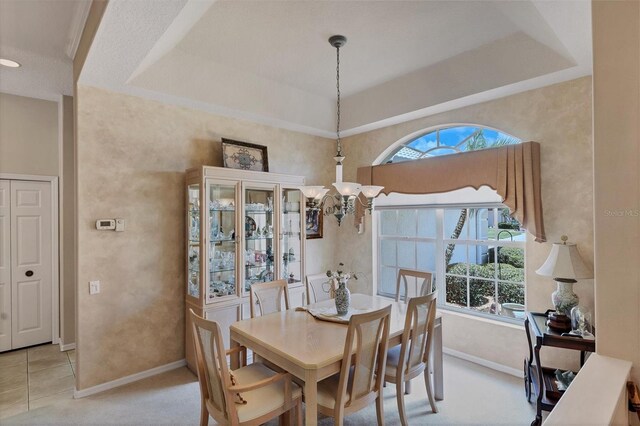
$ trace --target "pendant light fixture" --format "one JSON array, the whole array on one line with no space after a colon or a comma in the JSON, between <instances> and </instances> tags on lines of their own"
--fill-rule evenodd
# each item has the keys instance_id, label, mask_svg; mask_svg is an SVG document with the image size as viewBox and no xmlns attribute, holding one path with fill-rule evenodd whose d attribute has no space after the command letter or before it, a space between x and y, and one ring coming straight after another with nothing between
<instances>
[{"instance_id":1,"label":"pendant light fixture","mask_svg":"<svg viewBox=\"0 0 640 426\"><path fill-rule=\"evenodd\" d=\"M343 182L342 168L344 159L340 134L340 120L341 116L340 103L341 98L340 87L340 49L348 42L345 36L335 35L329 38L329 42L336 50L336 86L337 92L336 115L336 156L332 158L336 161L336 179L333 185L337 193L329 193L329 189L319 186L305 186L300 188L307 201L307 209L319 210L326 215L334 214L339 226L346 215L355 213L355 201L360 202L371 214L373 200L383 188L382 186L363 186L355 182ZM358 197L361 192L367 200L367 204L362 203Z\"/></svg>"}]
</instances>

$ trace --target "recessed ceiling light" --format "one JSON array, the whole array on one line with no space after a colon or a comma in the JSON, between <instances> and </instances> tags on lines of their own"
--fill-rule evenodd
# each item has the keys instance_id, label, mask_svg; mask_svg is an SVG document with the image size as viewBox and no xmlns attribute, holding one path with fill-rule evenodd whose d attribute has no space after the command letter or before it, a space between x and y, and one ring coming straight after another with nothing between
<instances>
[{"instance_id":1,"label":"recessed ceiling light","mask_svg":"<svg viewBox=\"0 0 640 426\"><path fill-rule=\"evenodd\" d=\"M13 68L17 68L21 66L21 64L15 61L9 59L1 58L0 59L0 65Z\"/></svg>"}]
</instances>

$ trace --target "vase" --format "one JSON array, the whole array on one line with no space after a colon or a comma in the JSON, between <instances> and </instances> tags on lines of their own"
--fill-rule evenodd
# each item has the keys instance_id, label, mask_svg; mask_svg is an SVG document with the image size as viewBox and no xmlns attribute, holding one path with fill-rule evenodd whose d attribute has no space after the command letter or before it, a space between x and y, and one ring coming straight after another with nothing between
<instances>
[{"instance_id":1,"label":"vase","mask_svg":"<svg viewBox=\"0 0 640 426\"><path fill-rule=\"evenodd\" d=\"M342 316L347 314L349 309L350 303L350 292L346 285L348 280L339 280L338 287L335 291L335 302L336 306L337 314Z\"/></svg>"},{"instance_id":2,"label":"vase","mask_svg":"<svg viewBox=\"0 0 640 426\"><path fill-rule=\"evenodd\" d=\"M567 315L570 319L572 308L578 305L579 301L578 296L573 291L573 285L575 281L571 280L564 280L556 279L557 289L552 294L552 301L557 313Z\"/></svg>"}]
</instances>

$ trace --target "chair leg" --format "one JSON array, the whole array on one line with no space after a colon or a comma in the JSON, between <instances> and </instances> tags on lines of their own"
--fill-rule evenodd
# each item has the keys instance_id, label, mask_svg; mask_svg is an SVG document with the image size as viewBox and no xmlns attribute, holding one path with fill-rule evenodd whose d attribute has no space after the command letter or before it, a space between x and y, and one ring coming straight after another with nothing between
<instances>
[{"instance_id":1,"label":"chair leg","mask_svg":"<svg viewBox=\"0 0 640 426\"><path fill-rule=\"evenodd\" d=\"M209 414L204 400L201 400L201 407L200 422L200 426L208 426L209 420Z\"/></svg>"},{"instance_id":2,"label":"chair leg","mask_svg":"<svg viewBox=\"0 0 640 426\"><path fill-rule=\"evenodd\" d=\"M430 379L430 375L429 368L425 368L424 374L426 389L430 405L433 413L437 413L438 411L433 395L432 382Z\"/></svg>"},{"instance_id":3,"label":"chair leg","mask_svg":"<svg viewBox=\"0 0 640 426\"><path fill-rule=\"evenodd\" d=\"M377 399L376 400L376 410L378 426L384 426L385 423L384 418L384 411L383 404L384 404L382 392L380 392Z\"/></svg>"},{"instance_id":4,"label":"chair leg","mask_svg":"<svg viewBox=\"0 0 640 426\"><path fill-rule=\"evenodd\" d=\"M396 391L397 397L398 409L400 416L401 423L403 426L407 426L408 424L406 417L405 407L404 400L404 381L398 380L396 384Z\"/></svg>"}]
</instances>

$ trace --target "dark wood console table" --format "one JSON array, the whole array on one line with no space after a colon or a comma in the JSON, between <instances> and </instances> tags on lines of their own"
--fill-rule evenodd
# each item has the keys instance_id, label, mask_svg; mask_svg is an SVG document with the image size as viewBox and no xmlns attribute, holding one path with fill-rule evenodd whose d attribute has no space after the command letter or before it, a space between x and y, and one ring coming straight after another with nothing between
<instances>
[{"instance_id":1,"label":"dark wood console table","mask_svg":"<svg viewBox=\"0 0 640 426\"><path fill-rule=\"evenodd\" d=\"M586 352L595 352L595 340L584 339L579 337L563 336L558 332L547 327L546 323L548 311L544 313L526 312L525 326L529 347L529 356L524 360L525 390L527 400L531 402L531 389L532 385L536 399L536 417L530 426L537 426L541 424L542 418L542 410L551 411L561 396L555 385L555 369L542 366L540 359L540 347L545 346L555 347L580 351L580 367L584 364Z\"/></svg>"}]
</instances>

